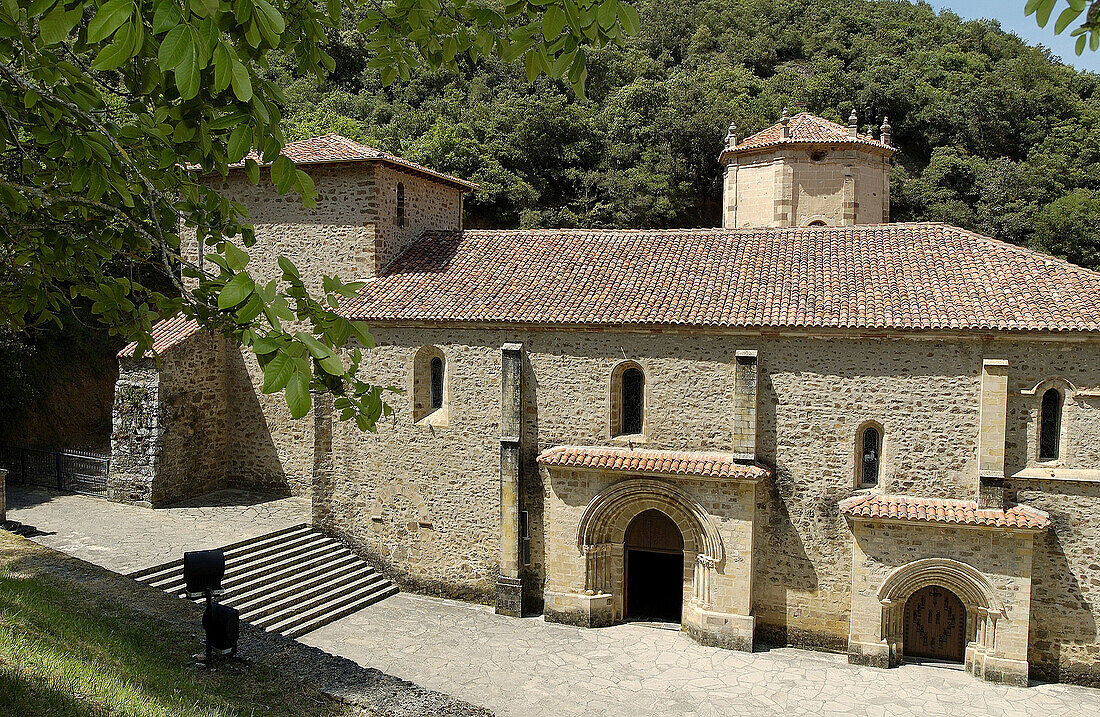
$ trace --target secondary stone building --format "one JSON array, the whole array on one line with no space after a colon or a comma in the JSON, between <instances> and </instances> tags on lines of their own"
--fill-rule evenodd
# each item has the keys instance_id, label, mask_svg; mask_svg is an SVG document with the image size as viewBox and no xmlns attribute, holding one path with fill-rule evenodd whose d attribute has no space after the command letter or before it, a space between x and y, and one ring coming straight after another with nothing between
<instances>
[{"instance_id":1,"label":"secondary stone building","mask_svg":"<svg viewBox=\"0 0 1100 717\"><path fill-rule=\"evenodd\" d=\"M363 363L367 379L406 390L389 398L395 416L370 435L338 420L322 395L309 418L292 422L280 398L260 394L261 373L246 353L178 318L156 328L158 361L124 352L116 401L112 488L115 499L153 504L232 485L311 496L315 524L342 538L410 589L494 603L502 614L543 613L547 619L594 627L637 617L674 620L700 642L741 650L760 642L845 650L853 662L886 667L914 658L955 660L980 678L1026 685L1029 676L1100 684L1100 274L941 223L889 224L889 124L878 138L802 113L744 140L731 128L724 151L724 228L691 230L462 230L462 199L474 186L333 135L294 144L285 152L310 170L320 194L315 211L251 184L236 170L214 184L249 208L259 238L254 263L274 277L273 257L288 253L315 283L324 272L368 282L341 311L369 322L377 345Z\"/></svg>"}]
</instances>

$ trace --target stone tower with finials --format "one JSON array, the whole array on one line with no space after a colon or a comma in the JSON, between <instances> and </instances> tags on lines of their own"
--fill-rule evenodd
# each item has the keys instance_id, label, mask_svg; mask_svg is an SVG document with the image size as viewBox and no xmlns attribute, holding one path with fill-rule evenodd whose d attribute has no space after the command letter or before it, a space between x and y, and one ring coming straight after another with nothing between
<instances>
[{"instance_id":1,"label":"stone tower with finials","mask_svg":"<svg viewBox=\"0 0 1100 717\"><path fill-rule=\"evenodd\" d=\"M785 108L780 123L739 141L736 126L731 124L719 159L724 167L723 202L723 228L760 227L841 226L889 222L890 189L889 184L890 157L897 150L892 146L891 126L884 118L879 139L859 133L856 112L852 110L847 127L807 113L789 116Z\"/></svg>"}]
</instances>

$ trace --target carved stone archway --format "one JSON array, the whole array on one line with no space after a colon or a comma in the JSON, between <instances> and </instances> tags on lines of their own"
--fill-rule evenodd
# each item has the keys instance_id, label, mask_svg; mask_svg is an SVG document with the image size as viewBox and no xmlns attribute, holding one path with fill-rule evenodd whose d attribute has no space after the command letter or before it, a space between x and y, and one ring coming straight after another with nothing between
<instances>
[{"instance_id":1,"label":"carved stone archway","mask_svg":"<svg viewBox=\"0 0 1100 717\"><path fill-rule=\"evenodd\" d=\"M879 637L889 645L891 664L897 664L904 658L904 606L909 597L919 589L931 586L938 586L951 591L961 600L966 610L966 661L969 669L974 661L996 653L997 648L996 635L998 621L1005 616L1003 603L992 586L983 574L966 563L947 558L927 558L914 561L894 569L884 580L877 593L882 609Z\"/></svg>"},{"instance_id":2,"label":"carved stone archway","mask_svg":"<svg viewBox=\"0 0 1100 717\"><path fill-rule=\"evenodd\" d=\"M590 594L607 594L612 596L617 616L622 617L624 542L626 529L635 516L647 510L656 509L668 516L677 526L683 535L685 560L694 567L691 589L691 603L708 607L712 601L712 584L715 571L724 564L725 551L717 528L703 507L683 490L669 482L646 478L631 478L612 485L594 497L589 503L580 520L577 538L578 548L585 557L585 593Z\"/></svg>"}]
</instances>

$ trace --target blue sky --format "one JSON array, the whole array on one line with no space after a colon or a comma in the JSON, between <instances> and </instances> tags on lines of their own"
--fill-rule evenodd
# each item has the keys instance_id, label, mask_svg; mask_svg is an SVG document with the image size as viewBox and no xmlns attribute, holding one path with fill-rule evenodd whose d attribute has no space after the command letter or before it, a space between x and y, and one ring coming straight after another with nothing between
<instances>
[{"instance_id":1,"label":"blue sky","mask_svg":"<svg viewBox=\"0 0 1100 717\"><path fill-rule=\"evenodd\" d=\"M1041 44L1051 49L1054 54L1060 56L1066 63L1079 68L1100 72L1100 52L1090 52L1087 48L1083 55L1079 57L1074 53L1074 40L1069 37L1070 28L1057 36L1053 33L1054 18L1064 5L1063 0L1059 0L1055 13L1046 28L1038 28L1034 16L1025 17L1024 10L1025 0L947 0L946 2L934 1L930 4L938 10L948 8L965 19L993 18L999 21L1004 30L1014 33L1030 44Z\"/></svg>"}]
</instances>

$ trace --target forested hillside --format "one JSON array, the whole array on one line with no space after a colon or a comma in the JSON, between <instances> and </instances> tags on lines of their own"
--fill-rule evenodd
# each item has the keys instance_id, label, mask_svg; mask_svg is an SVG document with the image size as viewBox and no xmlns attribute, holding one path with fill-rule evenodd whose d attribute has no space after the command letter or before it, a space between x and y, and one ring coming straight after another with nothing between
<instances>
[{"instance_id":1,"label":"forested hillside","mask_svg":"<svg viewBox=\"0 0 1100 717\"><path fill-rule=\"evenodd\" d=\"M804 109L844 123L853 106L864 124L876 125L888 114L900 149L893 176L895 220L936 220L969 227L1016 243L1035 246L1090 266L1100 266L1100 76L1073 70L989 23L963 22L953 14L938 15L926 4L853 0L640 0L642 30L627 46L590 56L587 99L576 99L565 85L544 78L529 86L521 66L493 64L467 68L464 74L428 73L384 89L354 28L354 17L334 40L335 74L326 84L294 78L288 67L275 69L287 90L285 123L291 140L332 130L479 182L483 189L469 205L470 225L498 227L531 226L672 227L718 224L720 191L717 153L731 119L744 136L776 121L782 108Z\"/></svg>"}]
</instances>

